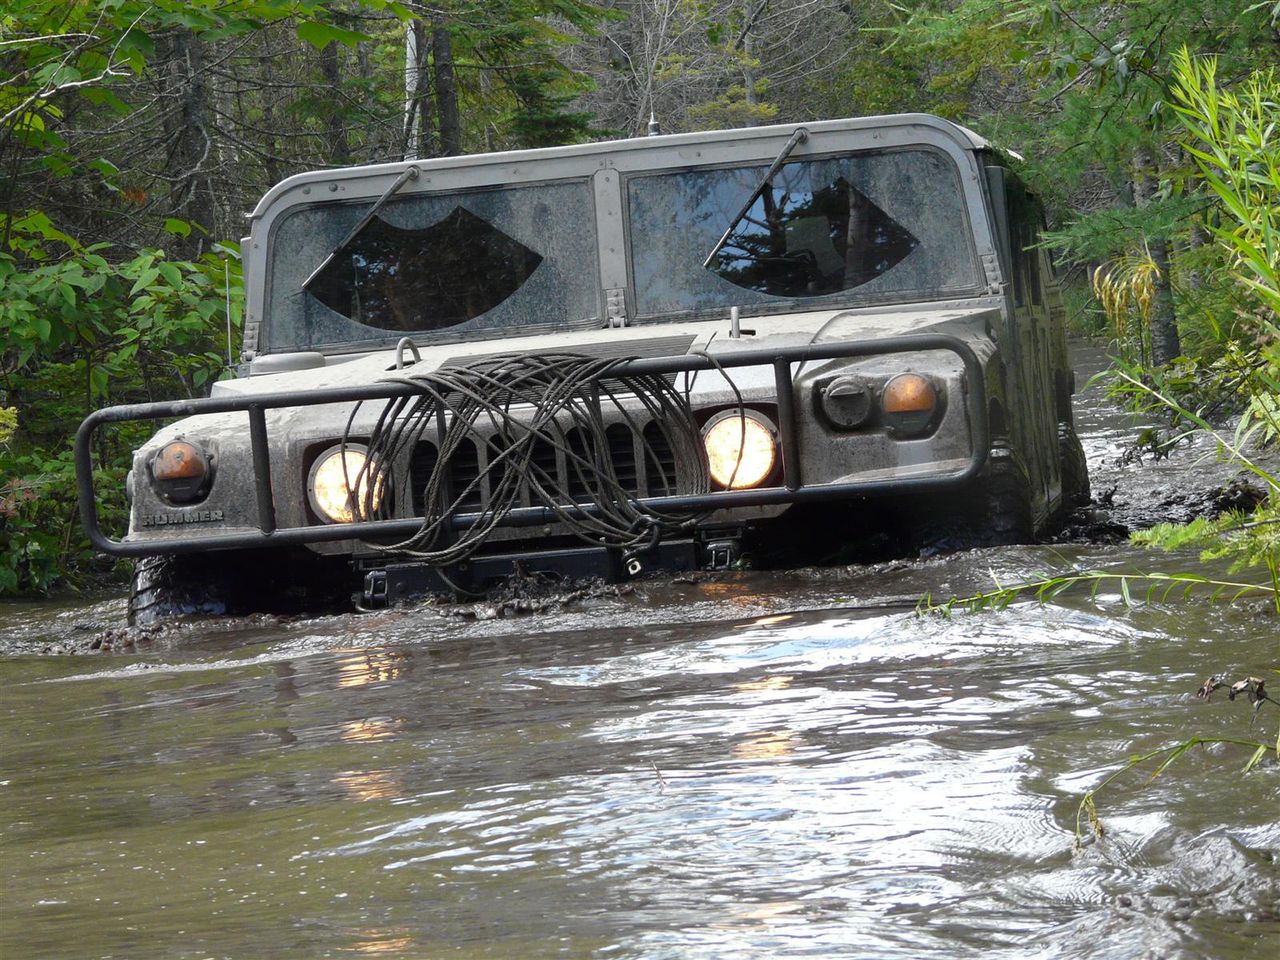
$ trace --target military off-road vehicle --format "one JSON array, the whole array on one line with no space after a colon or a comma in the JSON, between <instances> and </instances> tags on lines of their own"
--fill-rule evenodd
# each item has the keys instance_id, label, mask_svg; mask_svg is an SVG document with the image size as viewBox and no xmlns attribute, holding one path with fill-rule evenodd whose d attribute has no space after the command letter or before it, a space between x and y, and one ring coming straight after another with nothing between
<instances>
[{"instance_id":1,"label":"military off-road vehicle","mask_svg":"<svg viewBox=\"0 0 1280 960\"><path fill-rule=\"evenodd\" d=\"M902 551L1030 540L1088 491L1072 418L1073 385L1055 269L1035 242L1042 215L1001 154L973 132L929 115L900 115L671 136L303 173L275 186L255 208L243 248L247 301L241 366L206 399L108 408L87 418L77 440L82 517L98 548L137 559L131 617L140 623L171 612L258 609L313 598L351 597L372 606L428 590L477 591L501 577L600 575L618 580L650 570L823 561L878 542ZM88 461L93 432L106 423L141 419L167 422L135 455L128 483L130 526L121 539L101 531Z\"/></svg>"}]
</instances>

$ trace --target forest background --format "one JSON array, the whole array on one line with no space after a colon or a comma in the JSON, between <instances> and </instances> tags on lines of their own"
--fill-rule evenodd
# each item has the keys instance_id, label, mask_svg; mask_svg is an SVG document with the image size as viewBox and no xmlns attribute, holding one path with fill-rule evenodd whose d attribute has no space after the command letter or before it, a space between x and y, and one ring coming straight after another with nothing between
<instances>
[{"instance_id":1,"label":"forest background","mask_svg":"<svg viewBox=\"0 0 1280 960\"><path fill-rule=\"evenodd\" d=\"M242 216L272 183L306 169L644 135L652 114L668 132L908 111L932 112L960 122L1021 155L1020 174L1045 205L1049 243L1069 280L1071 314L1079 330L1113 337L1137 393L1158 392L1188 414L1243 412L1248 429L1275 435L1280 394L1277 342L1280 165L1275 64L1280 58L1280 2L1248 0L913 0L599 0L444 0L429 4L374 0L0 0L0 595L39 592L112 574L109 565L91 551L77 524L70 442L80 418L103 404L203 395L238 352ZM120 489L134 437L123 431L99 449L100 489ZM1276 545L1255 536L1250 549L1274 559ZM1253 532L1277 525L1239 518ZM104 503L107 521L124 506Z\"/></svg>"}]
</instances>

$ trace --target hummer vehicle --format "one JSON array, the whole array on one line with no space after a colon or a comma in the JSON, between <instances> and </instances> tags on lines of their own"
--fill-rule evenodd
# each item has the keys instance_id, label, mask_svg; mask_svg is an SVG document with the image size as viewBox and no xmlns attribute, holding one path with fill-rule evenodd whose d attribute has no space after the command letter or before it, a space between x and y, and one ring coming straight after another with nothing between
<instances>
[{"instance_id":1,"label":"hummer vehicle","mask_svg":"<svg viewBox=\"0 0 1280 960\"><path fill-rule=\"evenodd\" d=\"M98 548L137 560L130 620L142 623L173 612L258 610L296 601L351 596L370 606L437 589L466 594L510 575L631 577L647 571L824 561L876 541L908 549L1027 541L1087 494L1087 477L1073 425L1064 314L1053 266L1035 242L1043 215L997 151L971 131L929 115L897 115L679 135L301 173L272 188L255 208L243 250L247 303L239 376L215 383L210 398L106 408L87 417L77 438L81 514ZM135 454L128 482L129 530L120 540L101 531L88 462L94 431L108 422L168 420Z\"/></svg>"}]
</instances>

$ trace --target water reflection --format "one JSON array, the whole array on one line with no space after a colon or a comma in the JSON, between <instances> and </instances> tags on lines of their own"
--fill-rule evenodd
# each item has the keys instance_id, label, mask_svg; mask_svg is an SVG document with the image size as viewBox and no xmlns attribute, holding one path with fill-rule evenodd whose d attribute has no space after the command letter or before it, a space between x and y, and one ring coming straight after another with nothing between
<instances>
[{"instance_id":1,"label":"water reflection","mask_svg":"<svg viewBox=\"0 0 1280 960\"><path fill-rule=\"evenodd\" d=\"M334 777L333 782L343 788L351 799L362 802L377 800L393 800L402 797L402 785L393 770L370 770L368 771L342 771Z\"/></svg>"},{"instance_id":2,"label":"water reflection","mask_svg":"<svg viewBox=\"0 0 1280 960\"><path fill-rule=\"evenodd\" d=\"M409 661L407 655L402 652L383 650L363 651L344 657L338 664L338 685L345 688L356 687L389 682L399 679L406 669Z\"/></svg>"},{"instance_id":3,"label":"water reflection","mask_svg":"<svg viewBox=\"0 0 1280 960\"><path fill-rule=\"evenodd\" d=\"M260 956L268 943L290 956L779 957L1254 957L1280 942L1276 769L1241 778L1233 756L1201 753L1141 790L1140 778L1099 801L1113 839L1073 856L1070 830L1079 793L1132 750L1196 732L1230 734L1242 721L1226 702L1191 710L1197 684L1226 662L1259 675L1269 666L1255 639L1265 622L1241 613L1024 606L980 617L918 618L909 614L801 608L829 586L794 580L789 612L760 612L755 605L778 581L743 578L720 594L749 601L743 618L639 627L594 611L585 630L539 630L542 620L479 627L406 612L380 619L366 649L350 649L361 619L308 623L274 646L242 658L152 657L146 670L113 663L9 661L0 713L7 748L0 757L0 882L6 897L0 956ZM47 683L51 663L80 682Z\"/></svg>"},{"instance_id":4,"label":"water reflection","mask_svg":"<svg viewBox=\"0 0 1280 960\"><path fill-rule=\"evenodd\" d=\"M787 674L777 676L767 676L757 680L745 681L735 684L735 689L741 693L754 693L780 691L788 689L795 678Z\"/></svg>"},{"instance_id":5,"label":"water reflection","mask_svg":"<svg viewBox=\"0 0 1280 960\"><path fill-rule=\"evenodd\" d=\"M343 724L339 736L341 740L351 743L370 743L388 739L392 737L400 725L399 721L381 718L370 718L361 720L349 721Z\"/></svg>"},{"instance_id":6,"label":"water reflection","mask_svg":"<svg viewBox=\"0 0 1280 960\"><path fill-rule=\"evenodd\" d=\"M351 948L353 952L366 955L398 956L405 956L415 944L412 937L394 932L385 932L373 930L363 930L355 934L358 938Z\"/></svg>"},{"instance_id":7,"label":"water reflection","mask_svg":"<svg viewBox=\"0 0 1280 960\"><path fill-rule=\"evenodd\" d=\"M756 735L734 745L733 754L736 758L751 761L761 761L785 759L793 755L798 745L804 742L793 730L782 730Z\"/></svg>"}]
</instances>

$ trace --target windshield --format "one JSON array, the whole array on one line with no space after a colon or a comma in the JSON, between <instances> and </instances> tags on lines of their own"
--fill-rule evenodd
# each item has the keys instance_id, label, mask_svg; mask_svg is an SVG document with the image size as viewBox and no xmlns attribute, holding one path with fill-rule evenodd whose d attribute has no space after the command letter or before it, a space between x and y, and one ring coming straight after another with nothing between
<instances>
[{"instance_id":1,"label":"windshield","mask_svg":"<svg viewBox=\"0 0 1280 960\"><path fill-rule=\"evenodd\" d=\"M919 149L805 160L785 164L737 224L707 268L701 266L740 207L760 184L768 164L631 177L628 184L633 276L640 316L695 312L734 305L773 304L801 301L834 306L853 301L917 300L972 290L980 283L957 170L949 158L933 150Z\"/></svg>"},{"instance_id":2,"label":"windshield","mask_svg":"<svg viewBox=\"0 0 1280 960\"><path fill-rule=\"evenodd\" d=\"M560 326L577 322L597 323L600 315L594 208L587 181L573 180L527 186L440 195L414 195L393 199L347 244L338 246L372 204L351 204L304 207L285 217L275 230L271 252L268 351L319 349L384 342L411 333L454 339L519 328ZM303 288L308 276L336 248L334 258Z\"/></svg>"}]
</instances>

